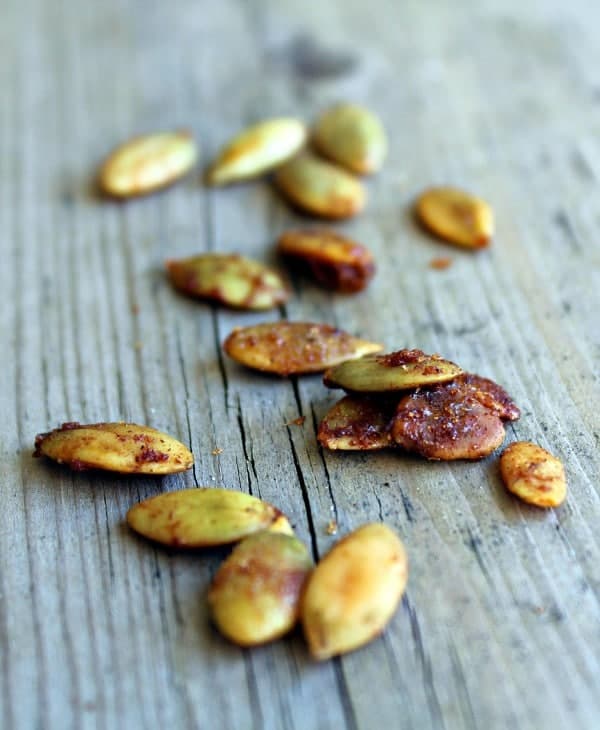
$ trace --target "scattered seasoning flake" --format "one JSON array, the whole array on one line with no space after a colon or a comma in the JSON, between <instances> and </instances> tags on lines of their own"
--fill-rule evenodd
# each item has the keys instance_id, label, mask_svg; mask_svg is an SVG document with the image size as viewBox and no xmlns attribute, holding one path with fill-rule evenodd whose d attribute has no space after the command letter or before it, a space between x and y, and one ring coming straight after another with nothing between
<instances>
[{"instance_id":1,"label":"scattered seasoning flake","mask_svg":"<svg viewBox=\"0 0 600 730\"><path fill-rule=\"evenodd\" d=\"M220 454L223 453L223 449L219 447L217 447L213 449L211 453L215 456Z\"/></svg>"},{"instance_id":2,"label":"scattered seasoning flake","mask_svg":"<svg viewBox=\"0 0 600 730\"><path fill-rule=\"evenodd\" d=\"M138 340L134 344L134 348L137 350L141 350L143 347L143 342Z\"/></svg>"},{"instance_id":3,"label":"scattered seasoning flake","mask_svg":"<svg viewBox=\"0 0 600 730\"><path fill-rule=\"evenodd\" d=\"M139 305L137 304L133 304L131 307L131 311L133 315L138 315L140 311Z\"/></svg>"},{"instance_id":4,"label":"scattered seasoning flake","mask_svg":"<svg viewBox=\"0 0 600 730\"><path fill-rule=\"evenodd\" d=\"M436 257L431 260L429 264L430 268L437 270L443 270L449 268L452 264L452 259L449 257Z\"/></svg>"},{"instance_id":5,"label":"scattered seasoning flake","mask_svg":"<svg viewBox=\"0 0 600 730\"><path fill-rule=\"evenodd\" d=\"M283 425L288 426L294 425L298 426L302 426L307 418L305 416L301 416L286 423Z\"/></svg>"},{"instance_id":6,"label":"scattered seasoning flake","mask_svg":"<svg viewBox=\"0 0 600 730\"><path fill-rule=\"evenodd\" d=\"M326 530L326 531L328 535L336 535L338 530L338 526L336 521L332 519L332 521L331 519L327 525Z\"/></svg>"}]
</instances>

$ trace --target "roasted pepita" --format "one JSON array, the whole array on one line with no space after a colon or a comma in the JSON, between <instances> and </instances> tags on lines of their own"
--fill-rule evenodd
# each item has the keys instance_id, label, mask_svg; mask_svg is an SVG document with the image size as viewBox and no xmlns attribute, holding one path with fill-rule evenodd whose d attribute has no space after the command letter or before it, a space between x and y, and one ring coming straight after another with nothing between
<instances>
[{"instance_id":1,"label":"roasted pepita","mask_svg":"<svg viewBox=\"0 0 600 730\"><path fill-rule=\"evenodd\" d=\"M286 301L289 295L288 289L279 274L261 263L236 255L208 253L188 258L166 261L166 268L175 287L190 296L213 300L233 308L256 310L273 308Z\"/></svg>"},{"instance_id":2,"label":"roasted pepita","mask_svg":"<svg viewBox=\"0 0 600 730\"><path fill-rule=\"evenodd\" d=\"M312 561L304 544L294 537L270 532L260 532L244 539L236 546L215 575L208 596L208 600L214 622L222 633L233 642L242 646L254 646L273 640L289 632L298 620L301 589L312 566Z\"/></svg>"},{"instance_id":3,"label":"roasted pepita","mask_svg":"<svg viewBox=\"0 0 600 730\"><path fill-rule=\"evenodd\" d=\"M541 447L531 442L516 442L511 444L505 449L500 458L500 467L503 480L508 490L527 503L540 507L555 507L561 504L566 496L566 479L564 467L560 460Z\"/></svg>"},{"instance_id":4,"label":"roasted pepita","mask_svg":"<svg viewBox=\"0 0 600 730\"><path fill-rule=\"evenodd\" d=\"M260 176L283 163L299 151L306 141L307 133L305 125L300 121L293 118L274 118L252 126L242 132L223 148L207 172L206 179L209 185L224 185Z\"/></svg>"},{"instance_id":5,"label":"roasted pepita","mask_svg":"<svg viewBox=\"0 0 600 730\"><path fill-rule=\"evenodd\" d=\"M164 475L183 471L192 467L194 459L190 451L180 442L168 435L147 426L128 423L102 423L86 425L74 422L69 422L50 432L40 434L36 437L34 456L45 456L78 471L90 469L99 469L130 474L143 474Z\"/></svg>"},{"instance_id":6,"label":"roasted pepita","mask_svg":"<svg viewBox=\"0 0 600 730\"><path fill-rule=\"evenodd\" d=\"M362 395L352 395L345 397L336 403L328 412L320 423L317 436L318 440L322 446L331 450L373 450L382 449L394 445L390 432L391 422L395 412L396 403L388 399Z\"/></svg>"},{"instance_id":7,"label":"roasted pepita","mask_svg":"<svg viewBox=\"0 0 600 730\"><path fill-rule=\"evenodd\" d=\"M342 388L351 392L377 393L406 390L451 380L462 372L461 368L437 355L427 355L419 349L404 349L388 354L373 354L343 363L328 370L324 376L325 386L332 388Z\"/></svg>"},{"instance_id":8,"label":"roasted pepita","mask_svg":"<svg viewBox=\"0 0 600 730\"><path fill-rule=\"evenodd\" d=\"M321 154L357 174L369 174L380 170L387 153L387 140L384 128L378 117L366 108L355 104L342 103L326 110L316 122L313 132L313 143Z\"/></svg>"},{"instance_id":9,"label":"roasted pepita","mask_svg":"<svg viewBox=\"0 0 600 730\"><path fill-rule=\"evenodd\" d=\"M448 187L426 189L418 199L416 205L416 213L419 220L430 232L447 241L471 249L477 249L487 247L494 232L494 221L493 212L489 204L483 200L461 190Z\"/></svg>"},{"instance_id":10,"label":"roasted pepita","mask_svg":"<svg viewBox=\"0 0 600 730\"><path fill-rule=\"evenodd\" d=\"M280 534L288 534L291 530L288 522L277 508L257 498L242 492L218 488L196 488L163 493L135 505L127 512L127 521L131 528L145 537L168 546L182 548L195 548L232 543L260 530L271 529Z\"/></svg>"},{"instance_id":11,"label":"roasted pepita","mask_svg":"<svg viewBox=\"0 0 600 730\"><path fill-rule=\"evenodd\" d=\"M366 192L361 182L343 169L306 152L291 159L276 171L274 178L277 188L293 205L310 214L329 219L341 219L354 216L362 210L366 201Z\"/></svg>"},{"instance_id":12,"label":"roasted pepita","mask_svg":"<svg viewBox=\"0 0 600 730\"><path fill-rule=\"evenodd\" d=\"M314 658L322 660L351 651L365 644L382 632L395 611L406 586L408 571L408 563L403 544L393 531L384 524L368 524L359 528L337 543L319 563L308 578L301 602L301 620L310 651Z\"/></svg>"},{"instance_id":13,"label":"roasted pepita","mask_svg":"<svg viewBox=\"0 0 600 730\"><path fill-rule=\"evenodd\" d=\"M233 330L222 346L228 355L247 367L284 376L322 371L334 364L380 350L382 345L356 338L345 332L328 325L315 323L278 321Z\"/></svg>"},{"instance_id":14,"label":"roasted pepita","mask_svg":"<svg viewBox=\"0 0 600 730\"><path fill-rule=\"evenodd\" d=\"M137 137L132 139L115 149L102 165L99 175L99 186L105 194L115 197L126 198L144 195L171 184L191 170L198 158L197 146L191 134L186 131L177 131L152 134Z\"/></svg>"},{"instance_id":15,"label":"roasted pepita","mask_svg":"<svg viewBox=\"0 0 600 730\"><path fill-rule=\"evenodd\" d=\"M282 234L278 242L278 249L281 254L307 267L317 281L327 288L345 292L356 292L363 289L375 273L375 266L372 254L365 246L332 230L324 229L290 230Z\"/></svg>"}]
</instances>

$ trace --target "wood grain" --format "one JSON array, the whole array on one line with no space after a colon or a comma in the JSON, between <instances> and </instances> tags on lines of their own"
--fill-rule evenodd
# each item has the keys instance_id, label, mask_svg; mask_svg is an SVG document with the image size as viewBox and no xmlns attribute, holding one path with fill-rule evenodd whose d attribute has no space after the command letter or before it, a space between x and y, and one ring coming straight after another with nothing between
<instances>
[{"instance_id":1,"label":"wood grain","mask_svg":"<svg viewBox=\"0 0 600 730\"><path fill-rule=\"evenodd\" d=\"M599 7L586 1L526 3L509 0L409 2L341 0L318 4L292 0L173 2L7 0L0 25L0 273L2 350L0 446L0 724L6 729L279 728L595 728L600 714L599 384L600 190ZM267 182L209 191L195 174L169 191L124 205L99 200L91 184L98 163L114 145L139 132L184 127L194 129L206 164L226 140L247 123L284 113L312 120L326 105L341 99L357 100L380 112L391 137L390 158L383 172L368 183L370 201L366 214L338 229L372 247L380 270L369 289L356 297L332 295L294 276L294 298L274 316L328 322L393 348L408 346L437 352L504 385L524 410L522 419L509 427L509 439L532 439L563 458L570 483L567 503L545 513L518 502L501 487L496 457L475 464L432 464L394 454L323 454L314 438L318 421L336 397L315 378L276 380L248 372L223 356L219 345L235 325L267 321L272 315L228 312L185 299L172 290L163 273L165 258L208 250L235 251L273 263L273 243L285 227L303 221L277 198ZM367 521L385 519L404 539L412 568L406 597L384 636L359 652L319 665L310 660L300 635L251 652L228 645L208 623L206 588L225 552L185 555L156 548L127 531L123 519L130 504L155 493L196 484L238 487L278 504L317 557L335 541L325 528L334 517L342 534ZM31 457L34 435L67 420L117 420L140 421L180 437L197 455L193 472L159 481L72 473ZM492 201L499 229L491 249L474 255L436 243L414 225L409 207L420 190L433 183L454 183ZM429 268L431 258L449 255L454 261L445 272ZM305 425L285 425L303 415Z\"/></svg>"}]
</instances>

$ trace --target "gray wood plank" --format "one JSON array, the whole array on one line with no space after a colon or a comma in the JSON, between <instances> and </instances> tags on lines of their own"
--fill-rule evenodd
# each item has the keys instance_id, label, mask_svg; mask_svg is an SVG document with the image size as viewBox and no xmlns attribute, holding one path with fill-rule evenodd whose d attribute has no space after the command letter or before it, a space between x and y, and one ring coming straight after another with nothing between
<instances>
[{"instance_id":1,"label":"gray wood plank","mask_svg":"<svg viewBox=\"0 0 600 730\"><path fill-rule=\"evenodd\" d=\"M597 78L599 10L583 0L528 5L511 0L408 2L342 0L318 5L294 0L150 3L8 1L0 28L0 288L6 295L0 314L4 366L0 383L0 464L4 504L0 514L0 720L4 728L266 728L597 728L600 715L600 549L595 529L600 519L598 428L600 329L598 324L600 133ZM356 98L381 113L391 136L390 160L382 173L368 182L370 202L365 215L338 227L370 245L381 267L370 289L355 297L335 296L293 276L294 298L279 313L240 314L189 301L173 292L162 274L165 258L206 250L235 251L273 262L273 241L284 228L304 221L275 196L267 182L207 191L196 174L165 193L124 204L101 202L90 185L96 165L113 145L137 132L184 126L195 131L206 163L228 137L250 121L288 112L311 120L327 103ZM400 532L410 556L411 574L406 597L383 637L359 652L320 665L310 661L301 635L249 652L227 644L210 625L205 600L208 585L225 552L187 555L157 549L129 532L122 522L131 503L164 490L214 483L245 490L281 506L317 557L336 541L325 529L334 517L342 534L367 521L384 520ZM223 357L219 344L235 325L284 317L330 322L387 344L437 351L504 384L522 407L524 417L509 428L509 439L532 439L562 456L569 476L569 498L562 508L543 513L513 500L500 483L496 458L473 464L430 464L395 454L323 454L314 439L318 421L336 397L315 377L287 381L259 377ZM72 473L31 458L34 435L67 420L121 419L145 422L182 438L197 456L193 472L157 481ZM409 207L418 190L437 181L464 185L494 202L499 228L493 248L474 256L428 239L413 223ZM454 265L443 273L429 268L430 259L450 254Z\"/></svg>"}]
</instances>

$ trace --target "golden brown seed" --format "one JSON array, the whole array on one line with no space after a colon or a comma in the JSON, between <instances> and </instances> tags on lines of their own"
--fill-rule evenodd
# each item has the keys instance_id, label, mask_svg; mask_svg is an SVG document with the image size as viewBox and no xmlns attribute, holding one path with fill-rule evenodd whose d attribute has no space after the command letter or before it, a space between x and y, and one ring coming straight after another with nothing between
<instances>
[{"instance_id":1,"label":"golden brown seed","mask_svg":"<svg viewBox=\"0 0 600 730\"><path fill-rule=\"evenodd\" d=\"M369 174L380 170L387 153L387 140L385 131L378 117L362 106L344 103L330 108L317 120L313 133L313 143L321 154L357 174Z\"/></svg>"},{"instance_id":2,"label":"golden brown seed","mask_svg":"<svg viewBox=\"0 0 600 730\"><path fill-rule=\"evenodd\" d=\"M347 333L328 325L303 322L279 321L242 328L237 328L228 336L223 345L224 351L238 362L250 368L283 376L311 373L322 371L334 364L380 350L382 345L353 337Z\"/></svg>"},{"instance_id":3,"label":"golden brown seed","mask_svg":"<svg viewBox=\"0 0 600 730\"><path fill-rule=\"evenodd\" d=\"M214 622L222 633L233 642L242 646L252 646L266 643L282 636L290 631L298 620L301 589L312 566L312 561L305 546L296 537L268 532L260 532L245 539L237 545L215 575L208 596L208 600Z\"/></svg>"},{"instance_id":4,"label":"golden brown seed","mask_svg":"<svg viewBox=\"0 0 600 730\"><path fill-rule=\"evenodd\" d=\"M396 406L396 402L392 400L361 395L353 395L345 397L334 405L328 412L320 423L317 438L321 445L331 450L372 450L381 449L395 445L391 436L390 429Z\"/></svg>"},{"instance_id":5,"label":"golden brown seed","mask_svg":"<svg viewBox=\"0 0 600 730\"><path fill-rule=\"evenodd\" d=\"M85 425L69 421L51 432L39 434L36 438L34 456L45 456L78 471L90 469L99 469L129 474L141 474L162 475L180 472L191 468L194 462L193 455L184 445L172 437L150 427L127 423L102 423Z\"/></svg>"},{"instance_id":6,"label":"golden brown seed","mask_svg":"<svg viewBox=\"0 0 600 730\"><path fill-rule=\"evenodd\" d=\"M260 176L283 163L299 151L306 141L307 133L305 125L298 120L291 118L277 118L258 123L243 131L224 147L207 172L207 183L211 185L224 185Z\"/></svg>"},{"instance_id":7,"label":"golden brown seed","mask_svg":"<svg viewBox=\"0 0 600 730\"><path fill-rule=\"evenodd\" d=\"M392 530L383 524L368 524L358 529L336 544L316 567L308 579L301 602L301 620L310 651L314 658L322 660L351 651L365 644L382 632L395 611L405 588L408 574L408 564L403 544Z\"/></svg>"},{"instance_id":8,"label":"golden brown seed","mask_svg":"<svg viewBox=\"0 0 600 730\"><path fill-rule=\"evenodd\" d=\"M197 146L190 132L178 131L145 135L134 138L115 149L102 165L99 175L99 185L103 192L114 197L125 198L144 195L171 184L190 171L197 161L198 153Z\"/></svg>"},{"instance_id":9,"label":"golden brown seed","mask_svg":"<svg viewBox=\"0 0 600 730\"><path fill-rule=\"evenodd\" d=\"M504 441L505 431L501 420L496 410L483 404L470 387L457 380L437 385L428 390L422 389L403 398L398 405L392 424L392 436L397 445L432 460L480 459L488 455Z\"/></svg>"},{"instance_id":10,"label":"golden brown seed","mask_svg":"<svg viewBox=\"0 0 600 730\"><path fill-rule=\"evenodd\" d=\"M457 189L445 187L427 189L418 199L416 205L416 213L419 220L430 232L447 241L463 247L474 249L483 248L489 244L494 231L494 220L492 210L488 203L465 192Z\"/></svg>"},{"instance_id":11,"label":"golden brown seed","mask_svg":"<svg viewBox=\"0 0 600 730\"><path fill-rule=\"evenodd\" d=\"M501 455L500 462L501 475L508 490L527 503L540 507L555 507L561 504L566 496L566 478L563 465L560 460L541 447L530 442L515 442L508 446Z\"/></svg>"},{"instance_id":12,"label":"golden brown seed","mask_svg":"<svg viewBox=\"0 0 600 730\"><path fill-rule=\"evenodd\" d=\"M314 278L327 288L345 292L355 292L363 289L375 273L375 266L371 252L363 245L329 229L304 229L284 232L278 242L278 249L281 254L305 266L311 271Z\"/></svg>"},{"instance_id":13,"label":"golden brown seed","mask_svg":"<svg viewBox=\"0 0 600 730\"><path fill-rule=\"evenodd\" d=\"M278 189L293 205L310 214L329 219L342 219L354 216L363 209L366 201L366 192L361 182L343 169L322 160L308 153L304 153L295 157L278 169L275 174L274 180Z\"/></svg>"},{"instance_id":14,"label":"golden brown seed","mask_svg":"<svg viewBox=\"0 0 600 730\"><path fill-rule=\"evenodd\" d=\"M130 527L145 537L171 547L194 548L232 543L258 531L268 529L284 535L292 532L289 523L279 510L272 505L243 492L218 488L197 488L164 493L135 505L127 512L127 521Z\"/></svg>"},{"instance_id":15,"label":"golden brown seed","mask_svg":"<svg viewBox=\"0 0 600 730\"><path fill-rule=\"evenodd\" d=\"M404 349L384 355L367 355L361 358L343 363L327 371L324 376L324 384L331 388L342 388L351 392L378 393L406 390L432 384L451 380L462 372L461 368L437 355L427 355L419 349L408 350Z\"/></svg>"},{"instance_id":16,"label":"golden brown seed","mask_svg":"<svg viewBox=\"0 0 600 730\"><path fill-rule=\"evenodd\" d=\"M289 296L288 289L279 274L261 263L236 255L209 253L188 258L167 261L166 266L169 275L175 287L190 296L213 300L233 308L256 310L273 308L286 301Z\"/></svg>"}]
</instances>

